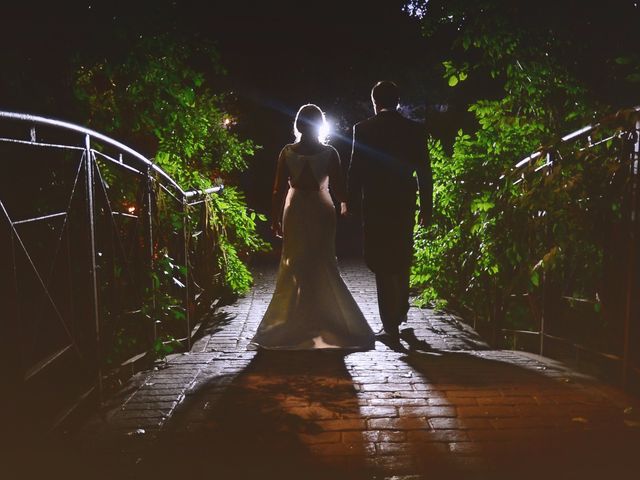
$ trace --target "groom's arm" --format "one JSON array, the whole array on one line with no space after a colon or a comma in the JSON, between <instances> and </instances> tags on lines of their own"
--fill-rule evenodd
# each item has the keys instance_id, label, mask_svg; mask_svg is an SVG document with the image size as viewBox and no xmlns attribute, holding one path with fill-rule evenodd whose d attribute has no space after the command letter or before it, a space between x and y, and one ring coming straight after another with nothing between
<instances>
[{"instance_id":1,"label":"groom's arm","mask_svg":"<svg viewBox=\"0 0 640 480\"><path fill-rule=\"evenodd\" d=\"M338 202L343 203L348 201L347 187L344 172L343 172L338 151L334 148L330 147L332 150L328 172L329 174L329 187L333 195Z\"/></svg>"},{"instance_id":2,"label":"groom's arm","mask_svg":"<svg viewBox=\"0 0 640 480\"><path fill-rule=\"evenodd\" d=\"M352 150L348 174L348 201L349 209L354 213L361 214L363 173L363 161L361 147L357 130L357 125L354 125L353 130Z\"/></svg>"},{"instance_id":3,"label":"groom's arm","mask_svg":"<svg viewBox=\"0 0 640 480\"><path fill-rule=\"evenodd\" d=\"M426 226L431 223L433 214L433 185L432 170L427 145L427 138L425 126L421 124L420 129L419 141L416 145L416 160L417 158L416 169L420 200L420 213L421 223Z\"/></svg>"}]
</instances>

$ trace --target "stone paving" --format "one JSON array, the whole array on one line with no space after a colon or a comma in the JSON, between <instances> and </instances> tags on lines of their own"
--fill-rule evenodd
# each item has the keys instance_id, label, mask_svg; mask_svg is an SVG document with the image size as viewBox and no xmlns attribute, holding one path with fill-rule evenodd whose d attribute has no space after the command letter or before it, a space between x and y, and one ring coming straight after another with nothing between
<instances>
[{"instance_id":1,"label":"stone paving","mask_svg":"<svg viewBox=\"0 0 640 480\"><path fill-rule=\"evenodd\" d=\"M470 328L451 315L426 309L411 308L407 325L431 347L429 351L394 352L378 342L374 351L345 354L333 351L297 352L254 352L246 348L268 304L274 285L274 267L257 268L255 288L244 298L220 312L223 319L195 344L191 352L170 357L167 368L137 375L119 395L111 400L106 414L94 418L79 431L70 433L62 446L39 464L50 473L59 468L95 478L99 472L107 478L238 478L364 479L489 478L629 478L640 466L640 402L617 389L571 370L559 362L520 352L491 350ZM375 330L380 326L373 277L359 262L342 262L343 277Z\"/></svg>"}]
</instances>

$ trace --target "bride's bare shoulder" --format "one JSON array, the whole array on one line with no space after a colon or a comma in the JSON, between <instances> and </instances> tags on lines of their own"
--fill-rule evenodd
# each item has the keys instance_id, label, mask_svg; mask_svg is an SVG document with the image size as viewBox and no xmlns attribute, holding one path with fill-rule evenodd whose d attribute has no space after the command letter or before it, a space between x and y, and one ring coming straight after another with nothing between
<instances>
[{"instance_id":1,"label":"bride's bare shoulder","mask_svg":"<svg viewBox=\"0 0 640 480\"><path fill-rule=\"evenodd\" d=\"M336 149L330 145L320 144L319 148L316 146L309 148L309 146L301 146L300 143L296 142L284 146L281 152L283 154L290 152L303 156L308 157L313 156L330 155L331 157L338 156L338 153Z\"/></svg>"},{"instance_id":2,"label":"bride's bare shoulder","mask_svg":"<svg viewBox=\"0 0 640 480\"><path fill-rule=\"evenodd\" d=\"M295 151L293 148L294 144L292 143L284 145L280 152L280 157L283 157L287 152L291 151Z\"/></svg>"}]
</instances>

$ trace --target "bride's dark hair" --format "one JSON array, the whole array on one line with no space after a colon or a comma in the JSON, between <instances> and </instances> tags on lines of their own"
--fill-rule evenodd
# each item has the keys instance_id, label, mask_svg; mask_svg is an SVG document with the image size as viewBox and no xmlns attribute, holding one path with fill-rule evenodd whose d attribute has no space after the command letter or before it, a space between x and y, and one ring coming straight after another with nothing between
<instances>
[{"instance_id":1,"label":"bride's dark hair","mask_svg":"<svg viewBox=\"0 0 640 480\"><path fill-rule=\"evenodd\" d=\"M296 115L293 129L296 141L299 141L303 134L317 135L320 142L325 143L327 126L326 118L324 113L316 104L306 104L301 106Z\"/></svg>"}]
</instances>

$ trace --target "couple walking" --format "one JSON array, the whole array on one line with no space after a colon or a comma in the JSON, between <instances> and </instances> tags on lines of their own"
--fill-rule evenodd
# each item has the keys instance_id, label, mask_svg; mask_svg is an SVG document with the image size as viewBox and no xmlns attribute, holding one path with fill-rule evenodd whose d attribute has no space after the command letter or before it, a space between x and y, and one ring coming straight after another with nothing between
<instances>
[{"instance_id":1,"label":"couple walking","mask_svg":"<svg viewBox=\"0 0 640 480\"><path fill-rule=\"evenodd\" d=\"M274 295L252 342L262 348L296 350L326 348L363 350L373 347L376 337L338 272L335 250L336 211L328 188L340 203L340 214L346 216L351 208L363 211L364 253L366 264L375 274L379 309L383 327L377 338L389 345L400 347L399 326L406 318L409 307L409 281L416 207L416 190L420 193L420 222L430 222L432 207L432 177L426 147L426 135L423 125L405 118L396 111L399 101L398 88L393 82L383 81L374 86L371 94L375 115L353 127L353 142L347 189L338 153L334 148L323 143L319 133L325 122L324 113L315 105L304 105L297 113L294 124L297 141L284 147L279 155L273 194L272 229L284 239Z\"/></svg>"}]
</instances>

